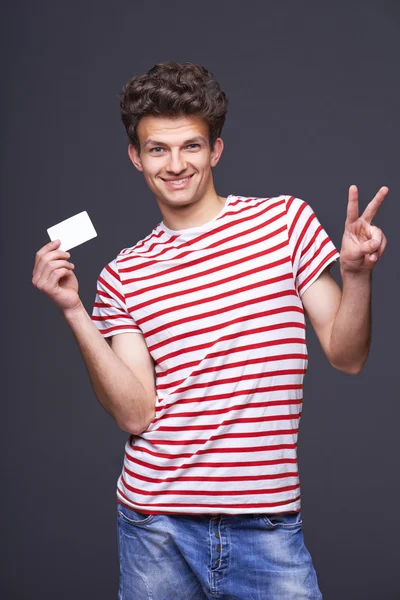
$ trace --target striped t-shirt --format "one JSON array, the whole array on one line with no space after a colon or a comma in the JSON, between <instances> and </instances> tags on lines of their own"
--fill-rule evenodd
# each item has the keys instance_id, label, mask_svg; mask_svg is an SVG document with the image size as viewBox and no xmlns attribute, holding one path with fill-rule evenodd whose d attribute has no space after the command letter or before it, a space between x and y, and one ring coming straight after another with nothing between
<instances>
[{"instance_id":1,"label":"striped t-shirt","mask_svg":"<svg viewBox=\"0 0 400 600\"><path fill-rule=\"evenodd\" d=\"M130 508L144 513L215 513L232 514L289 512L301 509L297 455L297 444L303 397L303 381L308 362L305 334L305 315L300 297L330 262L337 260L339 254L309 205L301 199L289 196L262 198L229 195L222 211L211 221L199 227L173 231L160 222L149 235L132 247L124 249L100 272L92 318L104 337L127 332L141 333L154 360L156 377L156 416L145 432L130 436L126 444L123 469L117 483L117 499Z\"/></svg>"}]
</instances>

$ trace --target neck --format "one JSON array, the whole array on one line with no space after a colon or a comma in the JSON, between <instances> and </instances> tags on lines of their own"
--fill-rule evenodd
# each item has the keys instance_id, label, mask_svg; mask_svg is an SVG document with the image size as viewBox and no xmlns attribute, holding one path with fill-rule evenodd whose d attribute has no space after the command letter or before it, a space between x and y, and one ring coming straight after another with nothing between
<instances>
[{"instance_id":1,"label":"neck","mask_svg":"<svg viewBox=\"0 0 400 600\"><path fill-rule=\"evenodd\" d=\"M163 217L163 222L166 227L172 230L182 230L201 226L213 220L221 211L225 207L226 198L218 196L214 188L197 200L196 199L189 204L183 204L175 206L167 205L157 198L157 201Z\"/></svg>"}]
</instances>

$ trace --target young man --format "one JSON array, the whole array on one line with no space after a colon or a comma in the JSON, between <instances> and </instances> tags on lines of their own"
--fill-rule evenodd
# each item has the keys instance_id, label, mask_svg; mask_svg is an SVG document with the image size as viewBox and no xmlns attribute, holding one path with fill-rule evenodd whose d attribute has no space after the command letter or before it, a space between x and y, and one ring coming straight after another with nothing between
<instances>
[{"instance_id":1,"label":"young man","mask_svg":"<svg viewBox=\"0 0 400 600\"><path fill-rule=\"evenodd\" d=\"M389 189L382 187L359 218L357 188L351 185L340 259L343 288L342 292L326 268L340 256L308 203L291 196L268 197L218 196L214 188L212 172L223 152L221 133L227 109L227 98L208 70L190 63L167 62L156 65L145 75L132 78L121 93L122 116L129 138L129 156L153 193L164 218L146 238L121 251L101 272L91 319L81 303L69 253L57 251L59 242L48 243L37 254L32 282L56 302L75 335L99 401L122 429L130 433L117 492L121 600L270 599L321 599L312 559L304 545L296 448L302 405L302 386L308 360L305 337L306 312L332 366L353 375L360 371L369 353L371 325L371 272L387 245L384 234L371 222Z\"/></svg>"}]
</instances>

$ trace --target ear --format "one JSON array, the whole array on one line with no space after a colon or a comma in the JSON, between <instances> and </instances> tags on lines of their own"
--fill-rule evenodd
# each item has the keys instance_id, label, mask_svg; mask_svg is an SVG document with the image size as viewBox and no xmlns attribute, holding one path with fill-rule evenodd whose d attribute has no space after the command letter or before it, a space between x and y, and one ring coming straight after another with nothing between
<instances>
[{"instance_id":1,"label":"ear","mask_svg":"<svg viewBox=\"0 0 400 600\"><path fill-rule=\"evenodd\" d=\"M138 152L134 145L130 144L129 143L128 149L128 153L129 157L133 164L138 170L142 172L144 170L143 169L139 153Z\"/></svg>"},{"instance_id":2,"label":"ear","mask_svg":"<svg viewBox=\"0 0 400 600\"><path fill-rule=\"evenodd\" d=\"M214 147L211 153L211 167L215 167L217 164L222 154L224 148L224 144L222 138L217 138L214 144Z\"/></svg>"}]
</instances>

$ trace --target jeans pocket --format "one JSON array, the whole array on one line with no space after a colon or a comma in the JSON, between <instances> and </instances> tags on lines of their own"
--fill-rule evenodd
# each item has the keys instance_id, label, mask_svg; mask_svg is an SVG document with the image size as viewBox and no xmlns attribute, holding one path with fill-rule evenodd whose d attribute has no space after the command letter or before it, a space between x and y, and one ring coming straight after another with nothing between
<instances>
[{"instance_id":1,"label":"jeans pocket","mask_svg":"<svg viewBox=\"0 0 400 600\"><path fill-rule=\"evenodd\" d=\"M123 505L118 502L117 510L118 516L118 520L136 526L142 526L148 524L153 521L156 516L155 514L150 514L150 515L138 512Z\"/></svg>"},{"instance_id":2,"label":"jeans pocket","mask_svg":"<svg viewBox=\"0 0 400 600\"><path fill-rule=\"evenodd\" d=\"M275 514L262 514L260 515L262 519L269 529L296 529L302 527L302 518L301 511L295 513Z\"/></svg>"}]
</instances>

